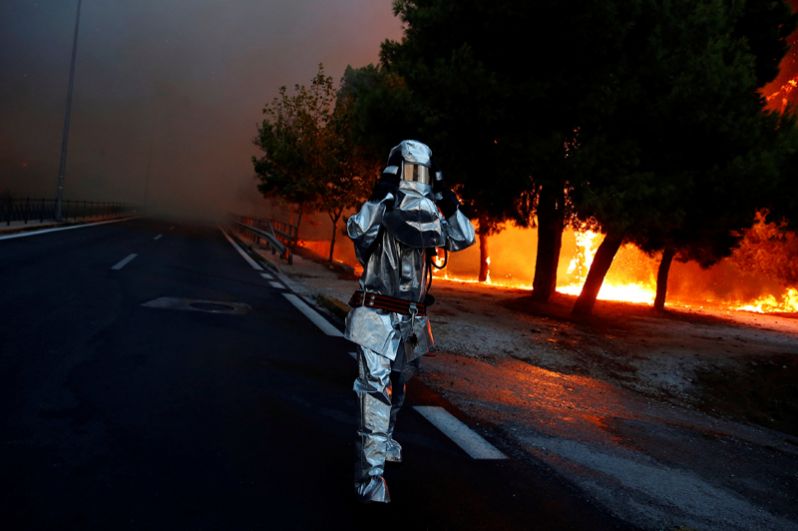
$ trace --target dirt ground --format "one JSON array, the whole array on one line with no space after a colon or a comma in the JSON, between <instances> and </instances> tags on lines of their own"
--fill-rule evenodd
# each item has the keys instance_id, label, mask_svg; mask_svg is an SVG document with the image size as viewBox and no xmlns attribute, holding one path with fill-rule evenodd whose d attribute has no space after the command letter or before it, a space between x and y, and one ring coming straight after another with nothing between
<instances>
[{"instance_id":1,"label":"dirt ground","mask_svg":"<svg viewBox=\"0 0 798 531\"><path fill-rule=\"evenodd\" d=\"M442 394L489 437L501 439L527 457L546 463L621 518L647 529L798 529L798 385L798 318L696 308L673 308L665 314L655 314L646 306L598 301L593 319L577 322L568 315L573 298L559 295L550 305L532 303L529 292L436 280L432 290L438 302L429 310L438 350L424 357L419 378ZM340 317L355 285L353 274L323 266L308 256L295 258L293 266L278 263L283 278L298 292Z\"/></svg>"}]
</instances>

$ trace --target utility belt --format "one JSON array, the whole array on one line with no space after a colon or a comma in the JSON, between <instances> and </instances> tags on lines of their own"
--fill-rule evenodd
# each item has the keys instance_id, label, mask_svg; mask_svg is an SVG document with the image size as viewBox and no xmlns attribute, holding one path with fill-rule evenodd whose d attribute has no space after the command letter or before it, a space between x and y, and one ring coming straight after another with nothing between
<instances>
[{"instance_id":1,"label":"utility belt","mask_svg":"<svg viewBox=\"0 0 798 531\"><path fill-rule=\"evenodd\" d=\"M413 316L426 316L427 305L423 303L419 303L385 295L378 294L373 292L365 292L358 290L353 293L348 305L354 308L362 306Z\"/></svg>"}]
</instances>

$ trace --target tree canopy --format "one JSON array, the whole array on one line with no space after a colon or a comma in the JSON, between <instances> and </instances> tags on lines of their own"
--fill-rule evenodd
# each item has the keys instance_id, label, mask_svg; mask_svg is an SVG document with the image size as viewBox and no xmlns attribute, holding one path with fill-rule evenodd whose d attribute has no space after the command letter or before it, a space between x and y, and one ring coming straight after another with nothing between
<instances>
[{"instance_id":1,"label":"tree canopy","mask_svg":"<svg viewBox=\"0 0 798 531\"><path fill-rule=\"evenodd\" d=\"M566 151L583 114L602 102L603 95L591 88L604 81L634 11L634 2L563 2L548 0L529 2L498 0L493 2L432 0L395 1L395 10L406 25L402 41L383 43L382 66L404 78L419 112L418 130L431 144L457 187L460 197L480 224L480 233L488 233L503 221L513 219L523 226L533 222L531 215L536 212L540 233L535 283L535 291L545 299L554 291L561 236L566 214L565 190L570 174Z\"/></svg>"},{"instance_id":2,"label":"tree canopy","mask_svg":"<svg viewBox=\"0 0 798 531\"><path fill-rule=\"evenodd\" d=\"M794 24L788 9L763 12L716 0L672 0L665 2L643 1L640 20L618 60L616 100L581 128L575 157L585 185L574 190L574 203L581 218L598 224L606 233L574 312L589 313L612 258L623 241L631 241L650 251L669 249L707 265L730 253L743 228L752 224L756 209L764 204L763 190L780 179L780 160L784 155L778 137L783 122L764 110L764 101L757 90L783 54L785 31L773 32L774 18L781 17L781 25Z\"/></svg>"},{"instance_id":3,"label":"tree canopy","mask_svg":"<svg viewBox=\"0 0 798 531\"><path fill-rule=\"evenodd\" d=\"M265 196L276 196L298 206L298 227L303 212L310 209L321 210L328 214L333 225L329 257L330 262L333 255L337 223L345 209L356 206L367 194L375 168L354 141L352 130L356 116L352 111L351 98L340 95L331 77L324 73L323 64L319 68L309 86L296 84L291 94L284 85L276 97L263 108L264 118L258 129L258 135L254 142L262 151L262 155L251 159L259 182L258 188Z\"/></svg>"}]
</instances>

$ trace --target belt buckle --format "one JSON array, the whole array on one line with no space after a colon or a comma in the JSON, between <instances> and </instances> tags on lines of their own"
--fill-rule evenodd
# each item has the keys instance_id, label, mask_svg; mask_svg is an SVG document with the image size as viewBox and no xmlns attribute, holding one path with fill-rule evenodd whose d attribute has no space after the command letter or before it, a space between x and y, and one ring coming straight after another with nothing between
<instances>
[{"instance_id":1,"label":"belt buckle","mask_svg":"<svg viewBox=\"0 0 798 531\"><path fill-rule=\"evenodd\" d=\"M408 312L413 319L415 318L418 312L418 308L416 303L414 302L410 302L408 308Z\"/></svg>"}]
</instances>

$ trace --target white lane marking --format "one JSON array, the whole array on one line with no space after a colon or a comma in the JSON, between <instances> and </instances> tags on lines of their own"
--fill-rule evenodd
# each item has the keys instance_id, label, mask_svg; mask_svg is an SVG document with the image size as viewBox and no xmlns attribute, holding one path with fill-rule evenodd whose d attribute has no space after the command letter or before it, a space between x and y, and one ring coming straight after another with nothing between
<instances>
[{"instance_id":1,"label":"white lane marking","mask_svg":"<svg viewBox=\"0 0 798 531\"><path fill-rule=\"evenodd\" d=\"M330 336L339 337L343 337L342 333L317 312L309 306L297 296L291 293L283 293L284 297L300 311L324 333Z\"/></svg>"},{"instance_id":2,"label":"white lane marking","mask_svg":"<svg viewBox=\"0 0 798 531\"><path fill-rule=\"evenodd\" d=\"M110 268L113 270L120 270L123 268L134 259L138 256L136 253L132 253L123 259L118 262L113 266Z\"/></svg>"},{"instance_id":3,"label":"white lane marking","mask_svg":"<svg viewBox=\"0 0 798 531\"><path fill-rule=\"evenodd\" d=\"M160 239L161 239L163 235L161 234L159 234L152 239L156 241Z\"/></svg>"},{"instance_id":4,"label":"white lane marking","mask_svg":"<svg viewBox=\"0 0 798 531\"><path fill-rule=\"evenodd\" d=\"M261 277L268 280L273 280L274 277L268 273L267 273L263 272L265 273L261 273Z\"/></svg>"},{"instance_id":5,"label":"white lane marking","mask_svg":"<svg viewBox=\"0 0 798 531\"><path fill-rule=\"evenodd\" d=\"M252 268L259 271L263 271L263 268L252 259L227 233L220 226L219 229L227 240L245 260Z\"/></svg>"},{"instance_id":6,"label":"white lane marking","mask_svg":"<svg viewBox=\"0 0 798 531\"><path fill-rule=\"evenodd\" d=\"M435 406L414 406L415 409L474 459L508 459L504 454L475 432L443 408Z\"/></svg>"},{"instance_id":7,"label":"white lane marking","mask_svg":"<svg viewBox=\"0 0 798 531\"><path fill-rule=\"evenodd\" d=\"M271 281L270 284L272 288L279 289L284 289L284 285L280 283L275 281Z\"/></svg>"},{"instance_id":8,"label":"white lane marking","mask_svg":"<svg viewBox=\"0 0 798 531\"><path fill-rule=\"evenodd\" d=\"M126 218L76 225L71 225L63 227L58 227L21 232L3 236L0 236L0 240L6 240L40 235L49 233L82 228L113 223L131 220L137 216L132 216Z\"/></svg>"}]
</instances>

